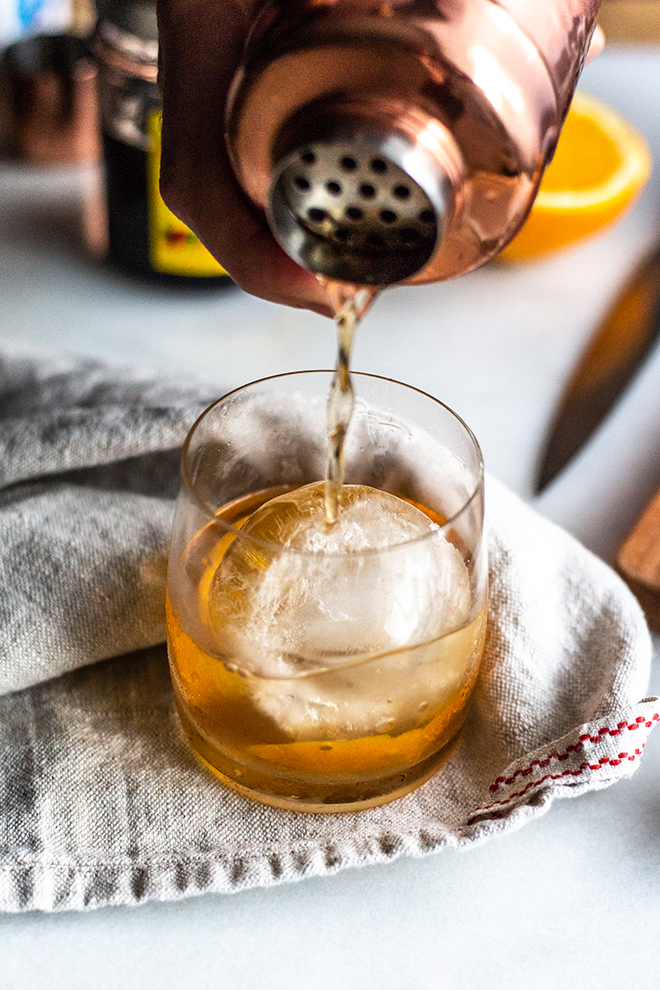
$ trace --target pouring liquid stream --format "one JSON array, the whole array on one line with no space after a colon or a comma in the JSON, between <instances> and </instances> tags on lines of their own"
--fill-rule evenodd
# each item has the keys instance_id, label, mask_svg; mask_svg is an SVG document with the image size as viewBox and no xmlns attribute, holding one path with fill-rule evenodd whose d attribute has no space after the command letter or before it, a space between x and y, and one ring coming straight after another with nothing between
<instances>
[{"instance_id":1,"label":"pouring liquid stream","mask_svg":"<svg viewBox=\"0 0 660 990\"><path fill-rule=\"evenodd\" d=\"M350 373L350 358L355 331L377 294L378 289L371 286L359 286L318 277L326 290L334 315L337 332L338 345L336 366L329 393L327 407L328 454L325 484L325 521L328 526L334 525L338 519L339 503L344 477L344 445L354 405L354 393Z\"/></svg>"}]
</instances>

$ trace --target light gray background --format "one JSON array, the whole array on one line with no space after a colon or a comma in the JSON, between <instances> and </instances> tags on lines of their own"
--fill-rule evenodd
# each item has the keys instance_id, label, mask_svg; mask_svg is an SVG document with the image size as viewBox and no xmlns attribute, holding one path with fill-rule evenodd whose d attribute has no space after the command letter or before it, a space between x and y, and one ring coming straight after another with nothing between
<instances>
[{"instance_id":1,"label":"light gray background","mask_svg":"<svg viewBox=\"0 0 660 990\"><path fill-rule=\"evenodd\" d=\"M483 987L592 988L654 984L660 953L660 735L655 734L634 778L609 790L556 804L547 816L512 835L464 853L448 851L418 860L407 859L273 889L84 914L0 916L0 990L223 988L278 990L304 984L306 990L448 990ZM400 379L431 392L455 408L477 432L490 471L529 499L541 442L566 377L619 286L660 232L660 49L611 49L585 70L583 86L616 106L645 132L659 166L637 206L621 225L582 247L528 267L508 268L498 263L453 283L389 291L378 301L357 336L354 368ZM79 239L80 190L95 177L69 169L51 172L0 164L0 333L48 347L204 378L220 391L274 372L332 365L335 347L332 326L319 317L278 307L234 292L202 294L148 288L83 257ZM535 504L607 559L660 481L660 348L613 415L575 463ZM659 655L651 690L660 694Z\"/></svg>"}]
</instances>

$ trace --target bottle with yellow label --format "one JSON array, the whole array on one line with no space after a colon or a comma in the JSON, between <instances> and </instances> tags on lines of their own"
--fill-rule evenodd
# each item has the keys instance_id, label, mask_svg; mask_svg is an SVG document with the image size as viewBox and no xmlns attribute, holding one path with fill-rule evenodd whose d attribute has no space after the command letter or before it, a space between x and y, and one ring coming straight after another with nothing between
<instances>
[{"instance_id":1,"label":"bottle with yellow label","mask_svg":"<svg viewBox=\"0 0 660 990\"><path fill-rule=\"evenodd\" d=\"M155 0L99 0L99 17L92 44L99 63L99 96L104 157L110 259L121 268L163 282L210 285L233 284L225 271L191 231L165 205L159 191L161 111L157 80L158 39Z\"/></svg>"}]
</instances>

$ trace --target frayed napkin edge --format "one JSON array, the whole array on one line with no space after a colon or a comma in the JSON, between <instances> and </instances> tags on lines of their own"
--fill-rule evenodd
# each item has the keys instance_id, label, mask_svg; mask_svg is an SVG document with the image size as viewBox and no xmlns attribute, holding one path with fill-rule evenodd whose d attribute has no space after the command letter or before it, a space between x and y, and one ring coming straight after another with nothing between
<instances>
[{"instance_id":1,"label":"frayed napkin edge","mask_svg":"<svg viewBox=\"0 0 660 990\"><path fill-rule=\"evenodd\" d=\"M463 851L520 828L549 811L554 799L577 797L588 791L602 790L637 771L650 731L660 723L660 700L652 696L622 712L597 720L611 725L588 723L510 765L491 785L491 794L503 788L519 787L506 796L474 810L461 825L428 827L399 832L382 828L364 839L307 840L278 848L274 846L257 854L230 852L154 856L143 862L126 857L104 860L46 862L28 858L0 864L0 911L8 913L31 911L54 912L120 906L137 906L148 901L170 902L205 894L229 894L256 887L264 888L314 877L333 875L341 870L389 862L407 855L416 858L451 848ZM619 750L620 739L635 731L635 745ZM533 777L520 788L517 784L528 776ZM534 775L549 768L550 772Z\"/></svg>"}]
</instances>

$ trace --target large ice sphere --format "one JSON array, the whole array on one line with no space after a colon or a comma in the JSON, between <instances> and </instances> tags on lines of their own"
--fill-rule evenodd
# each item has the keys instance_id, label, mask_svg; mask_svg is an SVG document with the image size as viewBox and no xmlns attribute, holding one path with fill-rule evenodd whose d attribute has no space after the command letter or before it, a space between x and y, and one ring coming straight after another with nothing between
<instances>
[{"instance_id":1,"label":"large ice sphere","mask_svg":"<svg viewBox=\"0 0 660 990\"><path fill-rule=\"evenodd\" d=\"M381 733L399 734L460 698L478 660L477 623L468 624L471 600L468 570L460 553L446 538L441 528L414 506L396 496L363 486L344 486L337 523L326 525L323 482L272 499L255 512L227 551L213 579L208 600L208 622L220 659L245 674L244 688L257 709L273 720L291 740L340 740Z\"/></svg>"},{"instance_id":2,"label":"large ice sphere","mask_svg":"<svg viewBox=\"0 0 660 990\"><path fill-rule=\"evenodd\" d=\"M470 609L469 577L461 553L447 540L440 527L419 509L394 495L364 486L346 485L341 493L339 519L332 527L325 522L324 483L316 483L274 498L255 511L225 555L213 579L209 599L209 626L221 654L247 671L263 677L287 677L432 640L464 625Z\"/></svg>"}]
</instances>

